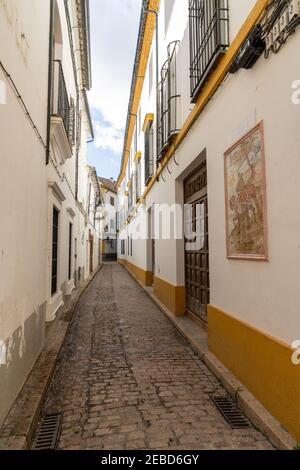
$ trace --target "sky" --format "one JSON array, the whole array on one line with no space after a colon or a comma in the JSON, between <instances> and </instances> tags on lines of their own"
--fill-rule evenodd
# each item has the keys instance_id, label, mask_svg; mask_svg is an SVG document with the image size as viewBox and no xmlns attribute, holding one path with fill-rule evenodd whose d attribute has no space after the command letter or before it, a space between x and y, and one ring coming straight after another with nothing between
<instances>
[{"instance_id":1,"label":"sky","mask_svg":"<svg viewBox=\"0 0 300 470\"><path fill-rule=\"evenodd\" d=\"M99 176L116 179L119 175L127 113L131 82L138 32L141 4L141 0L90 0L91 34L92 62L92 90L88 93L95 133L95 141L88 145L88 163L95 166Z\"/></svg>"}]
</instances>

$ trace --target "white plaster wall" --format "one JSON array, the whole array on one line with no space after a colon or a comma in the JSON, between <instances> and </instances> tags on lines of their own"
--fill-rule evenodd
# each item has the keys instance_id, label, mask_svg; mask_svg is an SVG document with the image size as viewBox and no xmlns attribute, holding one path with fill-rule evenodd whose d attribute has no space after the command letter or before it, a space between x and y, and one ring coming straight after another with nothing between
<instances>
[{"instance_id":1,"label":"white plaster wall","mask_svg":"<svg viewBox=\"0 0 300 470\"><path fill-rule=\"evenodd\" d=\"M262 58L251 71L241 71L236 75L229 78L199 118L176 153L176 159L180 162L180 166L171 165L172 177L165 171L166 184L161 181L153 187L146 201L169 200L175 180L203 149L207 148L210 249L211 303L233 314L276 337L292 343L300 328L299 309L300 305L299 296L300 283L298 273L300 252L299 247L300 219L297 215L300 193L297 177L300 169L299 153L300 149L300 138L299 129L300 107L292 104L291 97L291 85L299 70L298 37L293 37L280 53L266 61ZM225 212L223 155L229 146L261 120L264 120L265 134L268 218L270 262L264 262L227 260L225 241ZM165 242L157 242L157 253L163 255L167 261L161 262L161 277L174 281L174 272L176 272L176 258L171 243L169 251Z\"/></svg>"},{"instance_id":2,"label":"white plaster wall","mask_svg":"<svg viewBox=\"0 0 300 470\"><path fill-rule=\"evenodd\" d=\"M0 422L4 417L41 350L44 341L46 252L47 236L47 186L46 181L45 150L37 137L4 74L0 70L0 78L6 87L6 104L0 104L0 210L1 214L0 237L0 339L6 343L6 365L0 365ZM29 10L27 3L21 0L0 2L0 53L1 61L14 81L44 141L46 140L46 122L47 110L44 105L47 101L48 44L49 12L39 0L33 0Z\"/></svg>"},{"instance_id":3,"label":"white plaster wall","mask_svg":"<svg viewBox=\"0 0 300 470\"><path fill-rule=\"evenodd\" d=\"M256 0L228 0L228 3L230 19L229 29L230 43L233 41L240 29L243 23L251 11L254 6L255 6Z\"/></svg>"},{"instance_id":4,"label":"white plaster wall","mask_svg":"<svg viewBox=\"0 0 300 470\"><path fill-rule=\"evenodd\" d=\"M176 159L179 163L179 168L171 161L169 166L172 176L165 169L163 175L166 182L161 179L152 188L146 199L147 208L154 203L183 202L182 182L192 168L196 158L206 148L207 152L210 247L211 303L278 338L289 343L296 339L300 332L299 301L300 282L298 273L300 257L299 246L300 221L297 214L300 197L298 178L300 167L299 155L300 151L300 106L292 105L292 82L300 78L299 39L299 29L277 55L271 55L267 61L262 57L250 71L242 70L233 76L229 76L202 113L176 152ZM268 219L270 262L228 260L226 256L225 222L224 169L223 155L227 148L263 119L265 134ZM156 275L176 285L184 285L184 270L183 243L173 241L156 241ZM180 75L181 109L181 121L184 122L192 107L189 101L188 40L187 35L182 42L178 58L178 71ZM243 2L230 0L230 32L232 41L254 4L254 0ZM146 243L140 243L131 261L144 269L143 254L146 250ZM143 90L142 107L151 109L146 90ZM130 226L125 230L130 232Z\"/></svg>"}]
</instances>

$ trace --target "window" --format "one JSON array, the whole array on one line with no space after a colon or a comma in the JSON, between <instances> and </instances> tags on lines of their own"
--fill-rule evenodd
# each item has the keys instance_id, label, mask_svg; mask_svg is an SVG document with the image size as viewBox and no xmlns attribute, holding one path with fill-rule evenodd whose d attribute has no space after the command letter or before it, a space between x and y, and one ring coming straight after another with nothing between
<instances>
[{"instance_id":1,"label":"window","mask_svg":"<svg viewBox=\"0 0 300 470\"><path fill-rule=\"evenodd\" d=\"M113 230L115 229L115 222L112 218L110 221L110 229Z\"/></svg>"},{"instance_id":2,"label":"window","mask_svg":"<svg viewBox=\"0 0 300 470\"><path fill-rule=\"evenodd\" d=\"M132 186L132 182L131 180L129 185L128 192L128 210L130 211L131 207L132 209L133 201L133 197Z\"/></svg>"},{"instance_id":3,"label":"window","mask_svg":"<svg viewBox=\"0 0 300 470\"><path fill-rule=\"evenodd\" d=\"M220 55L225 52L229 44L229 25L228 0L189 0L189 7L190 47L190 65L191 95L193 103L201 87L207 78L207 76L214 66Z\"/></svg>"},{"instance_id":4,"label":"window","mask_svg":"<svg viewBox=\"0 0 300 470\"><path fill-rule=\"evenodd\" d=\"M160 159L164 150L169 146L174 136L178 133L177 116L178 102L180 98L177 89L177 55L180 42L178 41L174 41L168 45L168 59L163 66L161 72L161 81L158 86L158 118L157 141L157 158Z\"/></svg>"},{"instance_id":5,"label":"window","mask_svg":"<svg viewBox=\"0 0 300 470\"><path fill-rule=\"evenodd\" d=\"M128 235L127 246L127 253L129 257L130 255L130 238Z\"/></svg>"},{"instance_id":6,"label":"window","mask_svg":"<svg viewBox=\"0 0 300 470\"><path fill-rule=\"evenodd\" d=\"M148 184L147 183L152 176L154 171L154 144L153 125L153 121L149 121L147 127L145 131L145 184Z\"/></svg>"},{"instance_id":7,"label":"window","mask_svg":"<svg viewBox=\"0 0 300 470\"><path fill-rule=\"evenodd\" d=\"M113 197L110 197L110 205L113 206L115 205L115 201Z\"/></svg>"},{"instance_id":8,"label":"window","mask_svg":"<svg viewBox=\"0 0 300 470\"><path fill-rule=\"evenodd\" d=\"M54 62L53 74L54 74L53 86L52 101L52 114L61 118L64 125L65 131L69 140L70 134L70 104L64 76L61 61L56 59Z\"/></svg>"},{"instance_id":9,"label":"window","mask_svg":"<svg viewBox=\"0 0 300 470\"><path fill-rule=\"evenodd\" d=\"M58 284L57 284L58 262L58 245L59 223L59 214L58 210L54 207L53 209L52 228L52 260L51 283L51 295L53 296L57 291Z\"/></svg>"},{"instance_id":10,"label":"window","mask_svg":"<svg viewBox=\"0 0 300 470\"><path fill-rule=\"evenodd\" d=\"M121 255L125 255L125 240L121 240Z\"/></svg>"},{"instance_id":11,"label":"window","mask_svg":"<svg viewBox=\"0 0 300 470\"><path fill-rule=\"evenodd\" d=\"M69 251L68 268L68 279L71 280L72 274L72 242L73 230L73 226L71 222L69 225Z\"/></svg>"},{"instance_id":12,"label":"window","mask_svg":"<svg viewBox=\"0 0 300 470\"><path fill-rule=\"evenodd\" d=\"M135 178L135 185L136 195L136 199L137 203L140 199L141 195L141 160L140 158L136 161Z\"/></svg>"},{"instance_id":13,"label":"window","mask_svg":"<svg viewBox=\"0 0 300 470\"><path fill-rule=\"evenodd\" d=\"M131 234L130 243L130 252L132 258L133 255L133 239Z\"/></svg>"},{"instance_id":14,"label":"window","mask_svg":"<svg viewBox=\"0 0 300 470\"><path fill-rule=\"evenodd\" d=\"M172 12L174 6L175 0L165 0L165 35L167 32L170 21Z\"/></svg>"}]
</instances>

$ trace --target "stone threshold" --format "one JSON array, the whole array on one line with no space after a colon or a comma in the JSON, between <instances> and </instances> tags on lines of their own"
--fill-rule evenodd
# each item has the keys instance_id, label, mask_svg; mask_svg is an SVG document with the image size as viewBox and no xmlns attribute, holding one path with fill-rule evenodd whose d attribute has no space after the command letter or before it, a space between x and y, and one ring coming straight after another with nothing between
<instances>
[{"instance_id":1,"label":"stone threshold","mask_svg":"<svg viewBox=\"0 0 300 470\"><path fill-rule=\"evenodd\" d=\"M41 417L41 411L55 368L57 360L61 351L73 317L76 306L82 294L98 273L102 266L102 263L83 283L79 288L73 291L64 305L58 312L55 321L46 327L46 338L45 345L33 368L29 374L21 390L0 429L0 450L26 450L30 449L34 433Z\"/></svg>"},{"instance_id":2,"label":"stone threshold","mask_svg":"<svg viewBox=\"0 0 300 470\"><path fill-rule=\"evenodd\" d=\"M207 366L220 382L245 415L258 430L268 438L271 443L276 449L283 450L293 450L297 447L297 442L288 432L255 397L218 359L215 355L208 350L208 343L207 332L199 325L187 316L177 317L171 312L166 307L155 295L152 287L147 287L142 284L127 267L123 266L135 280L162 312L171 322L177 330L188 342L194 351Z\"/></svg>"}]
</instances>

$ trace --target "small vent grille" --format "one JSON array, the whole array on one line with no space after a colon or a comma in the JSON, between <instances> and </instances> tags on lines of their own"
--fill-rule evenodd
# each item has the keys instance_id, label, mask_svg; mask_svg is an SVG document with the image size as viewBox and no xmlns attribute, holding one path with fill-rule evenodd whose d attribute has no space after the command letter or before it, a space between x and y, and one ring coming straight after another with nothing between
<instances>
[{"instance_id":1,"label":"small vent grille","mask_svg":"<svg viewBox=\"0 0 300 470\"><path fill-rule=\"evenodd\" d=\"M57 446L59 438L61 427L62 416L60 415L48 415L43 417L41 422L39 426L35 437L33 442L32 449L35 450L55 450Z\"/></svg>"},{"instance_id":2,"label":"small vent grille","mask_svg":"<svg viewBox=\"0 0 300 470\"><path fill-rule=\"evenodd\" d=\"M248 422L234 402L227 396L212 396L211 398L213 402L224 418L230 426L234 429L238 429L250 427Z\"/></svg>"}]
</instances>

